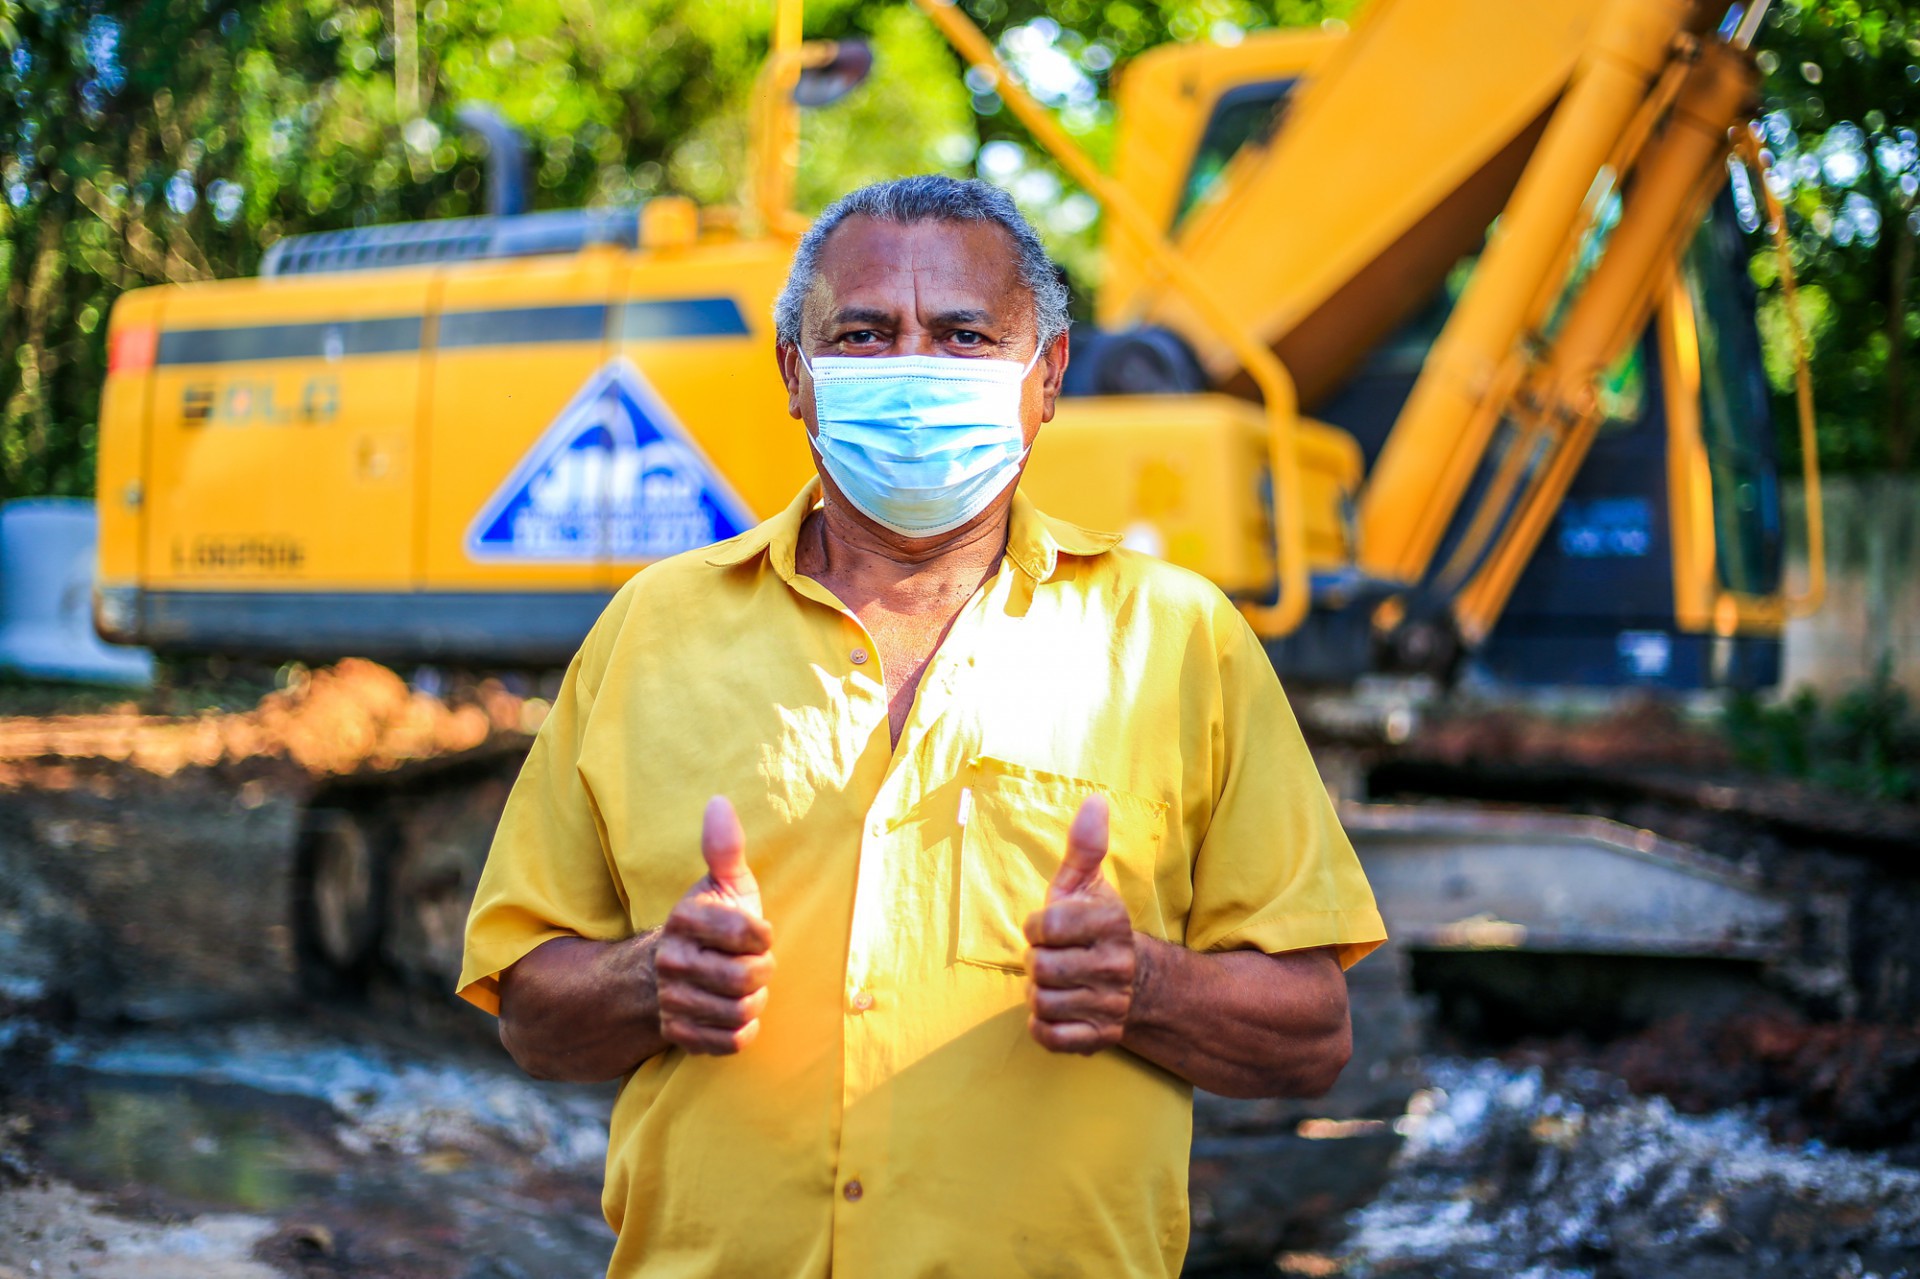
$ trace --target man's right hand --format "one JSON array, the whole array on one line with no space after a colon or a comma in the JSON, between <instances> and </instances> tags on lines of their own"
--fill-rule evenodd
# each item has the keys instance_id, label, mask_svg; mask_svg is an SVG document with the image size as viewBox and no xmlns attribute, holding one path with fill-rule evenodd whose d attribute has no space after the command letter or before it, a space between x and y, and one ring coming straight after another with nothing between
<instances>
[{"instance_id":1,"label":"man's right hand","mask_svg":"<svg viewBox=\"0 0 1920 1279\"><path fill-rule=\"evenodd\" d=\"M702 854L709 872L681 898L664 924L654 956L660 1026L664 1040L691 1053L721 1055L736 1053L756 1038L774 964L771 927L762 914L759 888L745 861L743 829L729 800L717 795L709 801L703 819Z\"/></svg>"}]
</instances>

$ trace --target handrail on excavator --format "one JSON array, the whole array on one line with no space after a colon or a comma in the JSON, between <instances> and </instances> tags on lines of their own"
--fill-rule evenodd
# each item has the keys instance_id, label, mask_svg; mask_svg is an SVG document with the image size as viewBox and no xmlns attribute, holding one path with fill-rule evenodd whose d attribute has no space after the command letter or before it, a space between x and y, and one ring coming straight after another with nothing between
<instances>
[{"instance_id":1,"label":"handrail on excavator","mask_svg":"<svg viewBox=\"0 0 1920 1279\"><path fill-rule=\"evenodd\" d=\"M1263 637L1275 638L1294 631L1306 617L1310 602L1300 470L1295 431L1298 404L1292 377L1272 351L1235 323L1191 266L1129 193L1105 174L1010 72L984 34L951 0L913 0L965 61L988 77L1010 110L1041 146L1138 242L1148 259L1226 341L1261 393L1268 425L1277 594L1273 604L1241 604L1242 613ZM794 159L788 96L805 58L800 38L803 0L777 0L772 58L763 77L757 115L756 202L763 224L774 233L793 233L797 220L788 205Z\"/></svg>"},{"instance_id":2,"label":"handrail on excavator","mask_svg":"<svg viewBox=\"0 0 1920 1279\"><path fill-rule=\"evenodd\" d=\"M1786 229L1785 211L1767 181L1767 163L1751 128L1739 128L1737 152L1750 169L1764 204L1770 234L1778 258L1783 299L1795 350L1795 397L1803 476L1809 583L1804 593L1788 596L1784 602L1788 617L1807 617L1820 609L1826 594L1823 501L1808 346L1798 301L1797 286Z\"/></svg>"},{"instance_id":3,"label":"handrail on excavator","mask_svg":"<svg viewBox=\"0 0 1920 1279\"><path fill-rule=\"evenodd\" d=\"M798 116L791 97L810 56L802 39L803 0L777 0L769 57L756 83L750 120L753 205L767 233L798 236L806 225L791 209L794 170L797 162Z\"/></svg>"}]
</instances>

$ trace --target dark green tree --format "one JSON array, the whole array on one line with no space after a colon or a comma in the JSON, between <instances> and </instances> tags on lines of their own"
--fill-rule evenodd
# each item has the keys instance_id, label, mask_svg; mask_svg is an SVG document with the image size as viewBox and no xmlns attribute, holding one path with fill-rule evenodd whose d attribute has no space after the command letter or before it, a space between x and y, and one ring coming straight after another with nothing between
<instances>
[{"instance_id":1,"label":"dark green tree","mask_svg":"<svg viewBox=\"0 0 1920 1279\"><path fill-rule=\"evenodd\" d=\"M1802 282L1802 321L1812 341L1812 365L1823 463L1839 470L1910 469L1919 461L1920 413L1914 351L1920 335L1920 302L1913 290L1915 242L1920 216L1920 6L1855 0L1785 0L1771 15L1760 42L1766 112L1759 126L1772 165L1771 182L1787 208L1795 269ZM1792 341L1772 248L1754 256L1753 274L1764 290L1761 318L1787 453L1798 456L1798 441L1791 429Z\"/></svg>"}]
</instances>

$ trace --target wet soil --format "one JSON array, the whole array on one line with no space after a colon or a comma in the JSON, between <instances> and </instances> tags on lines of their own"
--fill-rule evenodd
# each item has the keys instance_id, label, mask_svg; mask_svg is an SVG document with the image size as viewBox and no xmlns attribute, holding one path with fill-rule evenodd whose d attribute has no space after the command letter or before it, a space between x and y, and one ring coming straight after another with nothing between
<instances>
[{"instance_id":1,"label":"wet soil","mask_svg":"<svg viewBox=\"0 0 1920 1279\"><path fill-rule=\"evenodd\" d=\"M0 1259L38 1273L63 1274L69 1265L144 1255L147 1275L198 1275L202 1257L234 1267L232 1273L387 1276L397 1279L486 1279L599 1272L612 1244L598 1207L609 1091L531 1084L501 1062L447 1043L427 1050L360 1038L364 1027L251 1023L163 1032L63 1035L18 1030L7 1053L0 1105L13 1123L14 1186L0 1190Z\"/></svg>"},{"instance_id":2,"label":"wet soil","mask_svg":"<svg viewBox=\"0 0 1920 1279\"><path fill-rule=\"evenodd\" d=\"M534 1084L456 1041L370 1038L364 1024L335 1020L302 1026L278 1021L99 1034L51 1033L13 1022L0 1061L0 1111L7 1116L0 1180L0 1263L22 1273L235 1279L275 1275L471 1279L599 1272L612 1243L597 1206L608 1092ZM1422 1063L1424 1085L1393 1119L1303 1120L1270 1162L1300 1184L1320 1184L1321 1222L1282 1246L1278 1273L1445 1279L1811 1279L1920 1276L1920 1171L1874 1156L1772 1137L1755 1108L1738 1105L1695 1117L1591 1068L1438 1057ZM1195 1186L1222 1208L1234 1188Z\"/></svg>"},{"instance_id":3,"label":"wet soil","mask_svg":"<svg viewBox=\"0 0 1920 1279\"><path fill-rule=\"evenodd\" d=\"M1920 1171L1920 1027L1853 1021L1815 1023L1777 1007L1714 1019L1684 1015L1663 1020L1634 1033L1597 1044L1576 1036L1524 1044L1501 1057L1511 1065L1543 1067L1551 1077L1584 1068L1618 1078L1632 1093L1666 1098L1681 1114L1703 1115L1737 1106L1749 1110L1774 1140L1793 1145L1814 1142L1880 1154L1897 1163Z\"/></svg>"},{"instance_id":4,"label":"wet soil","mask_svg":"<svg viewBox=\"0 0 1920 1279\"><path fill-rule=\"evenodd\" d=\"M1590 1071L1572 1071L1550 1086L1539 1070L1486 1061L1441 1060L1429 1064L1430 1085L1396 1128L1406 1136L1391 1177L1376 1200L1355 1215L1333 1272L1357 1277L1416 1275L1436 1279L1826 1279L1920 1275L1920 1171L1810 1143L1791 1147L1773 1142L1751 1113L1736 1108L1698 1117L1679 1115L1665 1099L1638 1097L1617 1078Z\"/></svg>"},{"instance_id":5,"label":"wet soil","mask_svg":"<svg viewBox=\"0 0 1920 1279\"><path fill-rule=\"evenodd\" d=\"M65 1183L41 1181L0 1193L0 1279L17 1279L29 1275L85 1276L89 1279L277 1279L283 1272L254 1257L255 1248L271 1228L263 1219L242 1214L204 1214L195 1218L140 1219L119 1214L97 1197Z\"/></svg>"}]
</instances>

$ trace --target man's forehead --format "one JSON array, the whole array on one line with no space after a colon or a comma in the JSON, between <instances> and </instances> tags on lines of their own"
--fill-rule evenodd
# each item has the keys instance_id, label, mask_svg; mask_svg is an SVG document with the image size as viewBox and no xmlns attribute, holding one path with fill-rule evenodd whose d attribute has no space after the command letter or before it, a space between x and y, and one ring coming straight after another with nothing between
<instances>
[{"instance_id":1,"label":"man's forehead","mask_svg":"<svg viewBox=\"0 0 1920 1279\"><path fill-rule=\"evenodd\" d=\"M929 220L903 224L856 214L837 226L822 245L811 303L866 307L935 306L942 311L968 309L984 313L1019 312L1028 300L1018 267L1018 251L1011 235L996 223L980 220Z\"/></svg>"}]
</instances>

